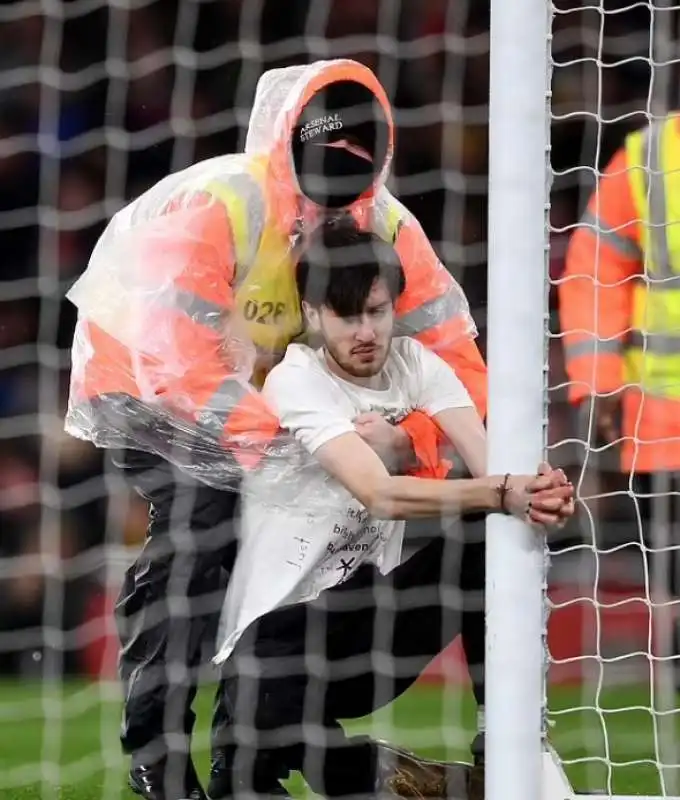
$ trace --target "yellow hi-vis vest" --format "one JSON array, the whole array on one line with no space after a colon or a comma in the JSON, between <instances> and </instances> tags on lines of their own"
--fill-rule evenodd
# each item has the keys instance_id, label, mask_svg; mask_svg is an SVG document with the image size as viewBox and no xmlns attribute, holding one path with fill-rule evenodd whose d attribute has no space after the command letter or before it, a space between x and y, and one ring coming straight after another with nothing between
<instances>
[{"instance_id":1,"label":"yellow hi-vis vest","mask_svg":"<svg viewBox=\"0 0 680 800\"><path fill-rule=\"evenodd\" d=\"M258 359L251 381L256 387L261 387L268 371L283 355L289 342L302 340L304 329L301 307L295 279L295 270L299 253L289 234L283 231L268 217L266 200L264 194L266 159L256 158L250 161L247 169L223 182L213 181L206 186L207 191L223 203L227 210L234 239L235 264L235 305L249 340L256 346ZM387 202L384 208L377 209L373 225L375 234L387 241L394 242L402 217L399 204Z\"/></svg>"},{"instance_id":2,"label":"yellow hi-vis vest","mask_svg":"<svg viewBox=\"0 0 680 800\"><path fill-rule=\"evenodd\" d=\"M646 393L680 400L680 135L678 127L678 117L674 115L629 135L625 143L631 190L641 233L640 244L645 272L634 286L631 328L625 356L626 382L638 385Z\"/></svg>"}]
</instances>

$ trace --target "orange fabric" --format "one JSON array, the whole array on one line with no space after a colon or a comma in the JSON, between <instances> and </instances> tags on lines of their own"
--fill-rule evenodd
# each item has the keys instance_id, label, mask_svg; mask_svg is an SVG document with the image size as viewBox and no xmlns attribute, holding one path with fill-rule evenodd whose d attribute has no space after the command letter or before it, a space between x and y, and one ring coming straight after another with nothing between
<instances>
[{"instance_id":1,"label":"orange fabric","mask_svg":"<svg viewBox=\"0 0 680 800\"><path fill-rule=\"evenodd\" d=\"M566 347L594 338L622 337L629 330L632 310L633 277L643 271L638 259L626 257L603 238L599 240L593 228L581 226L573 234L567 251L564 276L558 288L560 321ZM639 230L627 173L626 153L622 148L614 157L606 169L588 205L588 210L603 223L617 230L617 234L637 243L639 239ZM605 393L621 388L623 377L623 359L611 354L567 359L567 369L571 383L569 389L571 402L578 402L593 392Z\"/></svg>"},{"instance_id":2,"label":"orange fabric","mask_svg":"<svg viewBox=\"0 0 680 800\"><path fill-rule=\"evenodd\" d=\"M599 353L596 358L591 355L581 355L565 359L566 370L569 377L568 395L571 402L577 404L594 394L608 394L622 388L624 381L623 359L620 354L613 353Z\"/></svg>"},{"instance_id":3,"label":"orange fabric","mask_svg":"<svg viewBox=\"0 0 680 800\"><path fill-rule=\"evenodd\" d=\"M397 316L404 315L450 292L453 280L441 264L429 240L416 220L410 220L408 224L401 227L394 245L403 266L406 282L405 290L398 300L396 308ZM429 326L415 336L418 341L437 354L454 369L470 394L481 417L485 418L487 405L487 369L475 341L463 327L465 323L460 315L455 316L443 322Z\"/></svg>"},{"instance_id":4,"label":"orange fabric","mask_svg":"<svg viewBox=\"0 0 680 800\"><path fill-rule=\"evenodd\" d=\"M558 289L560 322L567 350L566 369L570 380L569 399L576 404L592 394L611 392L624 387L623 357L613 353L568 357L568 347L588 340L624 336L631 326L634 278L644 271L639 259L628 256L602 237L599 241L593 228L581 226L573 233L567 252L565 273ZM680 404L671 400L641 395L638 389L628 388L623 395L621 466L626 471L633 469L643 472L680 469ZM604 224L616 230L617 235L639 244L640 228L628 178L626 153L624 147L613 156L589 202L588 210Z\"/></svg>"},{"instance_id":5,"label":"orange fabric","mask_svg":"<svg viewBox=\"0 0 680 800\"><path fill-rule=\"evenodd\" d=\"M227 309L233 304L230 282L234 272L230 228L225 208L203 195L194 199L189 207L173 205L167 209L165 215L153 221L154 236L140 240L141 261L153 276L154 269L160 273L169 258L183 265L183 270L175 279L175 285ZM229 373L220 350L224 338L218 332L199 324L186 314L177 309L154 307L143 322L150 335L162 330L163 336L153 336L154 351L144 363L154 366L153 373L160 393L174 385L187 400L195 403L198 410ZM139 387L132 393L130 382L134 382L129 353L123 358L124 346L99 330L88 370L97 375L109 391L124 391L136 397L140 396ZM90 388L96 393L104 393L95 382Z\"/></svg>"},{"instance_id":6,"label":"orange fabric","mask_svg":"<svg viewBox=\"0 0 680 800\"><path fill-rule=\"evenodd\" d=\"M459 338L449 346L440 343L446 340L441 331L446 329L446 322L414 337L436 353L452 367L467 389L476 408L481 417L485 418L487 406L487 367L473 338ZM422 477L443 477L450 471L451 463L445 460L441 461L442 466L436 468L436 474L432 472L432 457L429 443L433 441L436 448L442 437L441 432L435 421L421 412L412 412L400 425L408 433L413 445L414 453L422 471L414 472ZM416 423L411 423L412 417L417 417Z\"/></svg>"},{"instance_id":7,"label":"orange fabric","mask_svg":"<svg viewBox=\"0 0 680 800\"><path fill-rule=\"evenodd\" d=\"M398 230L395 247L403 267L406 281L405 290L399 298L396 307L397 317L414 312L448 293L452 285L451 277L441 264L429 240L416 220L410 220ZM487 403L487 369L475 342L462 327L464 323L458 315L448 320L428 326L414 337L429 349L436 353L453 368L468 391L481 417L485 418ZM419 419L413 428L404 427L411 437L416 457L421 464L423 476L433 476L430 453L425 449L422 460L419 454L421 447L415 437L422 437L423 441L440 441L440 431L435 422L425 415L424 420ZM449 462L443 461L436 469L440 476L447 474L451 466Z\"/></svg>"},{"instance_id":8,"label":"orange fabric","mask_svg":"<svg viewBox=\"0 0 680 800\"><path fill-rule=\"evenodd\" d=\"M144 322L149 340L153 340L152 352L143 357L144 373L161 403L165 396L172 398L173 410L188 419L195 420L215 393L233 374L223 347L223 333L200 324L179 309L151 308ZM161 273L164 260L169 256L185 265L181 274L176 277L174 285L228 310L234 302L230 285L233 275L233 263L231 230L224 206L201 194L186 205L181 199L166 208L166 215L154 221L154 231L162 235L164 226L170 229L166 235L153 236L148 241L148 257L140 259L153 275L154 265ZM122 344L92 323L82 323L95 348L85 368L84 385L74 388L74 396L83 400L111 393L125 393L140 400L142 393L135 382L130 353ZM254 389L252 395L244 397L230 413L225 430L231 435L244 435L248 431L250 444L263 443L270 440L278 429L278 422ZM243 459L252 464L255 455L250 451ZM181 231L181 237L172 236L173 229Z\"/></svg>"},{"instance_id":9,"label":"orange fabric","mask_svg":"<svg viewBox=\"0 0 680 800\"><path fill-rule=\"evenodd\" d=\"M186 222L179 227L188 233L172 255L182 257L186 266L176 280L177 286L203 299L229 308L232 304L233 256L232 233L224 207L203 193L197 193L188 203L185 197L176 199L166 208L167 226L178 227L178 215L185 215ZM149 315L148 325L154 332L170 325L172 342L166 355L159 348L153 354L160 395L186 398L184 413L195 413L230 373L217 344L219 334L197 324L182 312L159 311ZM349 80L361 83L373 92L385 113L389 128L388 151L383 173L388 169L394 145L394 125L390 103L382 86L370 69L355 62L331 63L307 83L296 106L288 111L280 135L267 159L260 155L252 161L265 171L265 192L268 222L275 223L288 233L292 230L301 207L291 161L290 134L304 105L325 86L336 81ZM399 230L395 245L405 267L407 286L399 302L398 314L407 314L447 293L453 281L440 263L419 224L410 218ZM486 407L486 369L475 343L462 331L455 318L432 326L417 337L455 368L483 415ZM137 396L139 390L131 391L130 378L125 366L116 370L111 355L115 349L109 341L95 356L89 374L98 374L102 385ZM371 208L375 190L373 186L354 205L354 209ZM150 245L148 260L151 269L162 261ZM435 423L429 420L430 432L426 438L439 438L439 432ZM233 415L228 424L243 425L248 417ZM179 370L170 365L177 359L179 341L183 364ZM123 357L117 352L118 364L129 365L129 356ZM305 218L319 211L305 207ZM269 431L270 427L265 415L263 430ZM111 368L105 380L101 374ZM87 380L93 388L97 381Z\"/></svg>"},{"instance_id":10,"label":"orange fabric","mask_svg":"<svg viewBox=\"0 0 680 800\"><path fill-rule=\"evenodd\" d=\"M175 280L176 285L180 288L213 303L229 308L233 305L233 293L231 287L234 275L234 248L231 227L225 206L206 192L197 192L189 198L179 196L169 203L158 223L167 227L168 231L167 241L172 243L174 257L181 256L187 266ZM158 252L158 243L155 236L151 243L148 262L150 269L155 263L162 269L164 252ZM171 236L173 230L181 232L181 238Z\"/></svg>"},{"instance_id":11,"label":"orange fabric","mask_svg":"<svg viewBox=\"0 0 680 800\"><path fill-rule=\"evenodd\" d=\"M278 418L269 409L259 393L254 392L245 396L231 413L225 426L225 433L227 446L241 466L247 469L255 467L263 455L263 449L274 439L280 428ZM230 445L230 441L236 443Z\"/></svg>"},{"instance_id":12,"label":"orange fabric","mask_svg":"<svg viewBox=\"0 0 680 800\"><path fill-rule=\"evenodd\" d=\"M396 312L398 317L412 312L424 304L446 293L451 287L453 282L451 276L442 265L423 229L415 219L410 218L399 228L394 245L402 265L406 282L405 290L397 301Z\"/></svg>"},{"instance_id":13,"label":"orange fabric","mask_svg":"<svg viewBox=\"0 0 680 800\"><path fill-rule=\"evenodd\" d=\"M400 426L409 436L412 442L417 465L409 474L413 476L444 479L453 465L447 460L440 458L439 449L440 430L434 421L423 412L415 411L401 422Z\"/></svg>"},{"instance_id":14,"label":"orange fabric","mask_svg":"<svg viewBox=\"0 0 680 800\"><path fill-rule=\"evenodd\" d=\"M625 392L622 405L623 429L624 438L621 450L621 466L624 471L649 472L680 470L680 403L670 400L642 394L639 390L630 389Z\"/></svg>"},{"instance_id":15,"label":"orange fabric","mask_svg":"<svg viewBox=\"0 0 680 800\"><path fill-rule=\"evenodd\" d=\"M74 397L81 401L110 393L124 393L138 399L142 398L139 388L135 383L129 351L115 339L91 322L84 322L83 326L95 349L96 357L92 357L86 364L84 385L74 387ZM146 357L144 366L146 375L154 375L158 380L157 396L162 402L164 395L185 401L175 409L189 419L196 419L208 401L232 374L218 358L197 362L180 376L167 375L165 362ZM247 395L238 406L240 413L233 413L225 426L225 431L234 436L245 435L249 420L254 426L259 419L263 431L271 431L272 420L277 420L254 389L251 395Z\"/></svg>"},{"instance_id":16,"label":"orange fabric","mask_svg":"<svg viewBox=\"0 0 680 800\"><path fill-rule=\"evenodd\" d=\"M84 323L87 334L96 350L97 357L89 360L84 371L85 378L84 385L73 385L73 398L76 403L83 403L93 398L111 393L124 393L139 400L140 393L132 378L132 367L128 350L93 323ZM258 393L254 391L244 396L232 409L224 429L228 448L243 467L254 467L261 457L265 446L275 437L279 429L279 422ZM161 402L165 393L170 397L181 398L187 402L173 409L188 420L195 421L201 409L230 376L222 364L217 363L209 370L204 362L193 369L189 370L172 384L169 380L157 395ZM147 372L164 369L164 365L148 358L145 365Z\"/></svg>"},{"instance_id":17,"label":"orange fabric","mask_svg":"<svg viewBox=\"0 0 680 800\"><path fill-rule=\"evenodd\" d=\"M92 343L93 353L85 365L82 383L76 383L73 379L71 385L72 399L77 405L99 396L111 393L122 393L139 398L139 390L132 377L133 371L129 351L115 339L91 322L78 321L76 332L77 337L80 332ZM74 370L72 376L77 374Z\"/></svg>"},{"instance_id":18,"label":"orange fabric","mask_svg":"<svg viewBox=\"0 0 680 800\"><path fill-rule=\"evenodd\" d=\"M417 335L415 338L438 355L453 368L468 392L481 418L485 420L487 409L488 392L487 373L487 367L473 338L460 336L452 340L448 335L450 329L457 326L443 323Z\"/></svg>"}]
</instances>

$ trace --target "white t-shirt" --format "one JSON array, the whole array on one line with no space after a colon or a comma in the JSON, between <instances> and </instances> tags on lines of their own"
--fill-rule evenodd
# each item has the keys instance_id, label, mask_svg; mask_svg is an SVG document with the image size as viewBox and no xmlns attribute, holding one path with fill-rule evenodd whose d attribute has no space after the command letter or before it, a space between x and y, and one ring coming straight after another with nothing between
<instances>
[{"instance_id":1,"label":"white t-shirt","mask_svg":"<svg viewBox=\"0 0 680 800\"><path fill-rule=\"evenodd\" d=\"M373 390L347 382L329 371L322 350L316 351L304 345L289 345L283 361L270 372L261 391L271 408L277 412L283 428L291 432L300 447L287 465L277 465L277 473L265 467L244 477L242 496L239 551L229 584L219 628L217 664L225 660L246 628L255 620L278 607L311 600L322 591L346 580L362 563L374 563L384 575L400 564L404 521L372 519L363 505L322 469L312 456L318 448L336 437L354 431L353 420L361 413L377 411L395 425L417 408L432 416L446 409L472 406L471 398L452 368L413 338L395 338L383 371L383 390Z\"/></svg>"}]
</instances>

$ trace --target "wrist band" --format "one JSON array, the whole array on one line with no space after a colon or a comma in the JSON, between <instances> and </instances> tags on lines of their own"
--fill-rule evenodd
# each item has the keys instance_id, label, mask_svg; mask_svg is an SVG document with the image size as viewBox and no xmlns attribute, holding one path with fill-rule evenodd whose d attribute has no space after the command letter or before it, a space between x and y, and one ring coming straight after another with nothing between
<instances>
[{"instance_id":1,"label":"wrist band","mask_svg":"<svg viewBox=\"0 0 680 800\"><path fill-rule=\"evenodd\" d=\"M508 514L510 513L506 505L506 497L511 488L508 485L511 475L510 473L506 473L503 480L501 484L498 488L499 498L499 503L500 509L503 513Z\"/></svg>"}]
</instances>

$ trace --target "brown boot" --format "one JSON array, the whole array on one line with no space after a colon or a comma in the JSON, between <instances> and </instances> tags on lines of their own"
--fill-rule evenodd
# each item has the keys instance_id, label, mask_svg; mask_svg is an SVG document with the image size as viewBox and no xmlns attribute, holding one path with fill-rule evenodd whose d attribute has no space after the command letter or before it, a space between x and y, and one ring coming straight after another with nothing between
<instances>
[{"instance_id":1,"label":"brown boot","mask_svg":"<svg viewBox=\"0 0 680 800\"><path fill-rule=\"evenodd\" d=\"M403 749L383 741L375 741L378 751L379 778L378 795L385 794L401 797L414 798L446 798L450 800L468 800L468 792L470 765L454 762L440 762L419 757Z\"/></svg>"}]
</instances>

